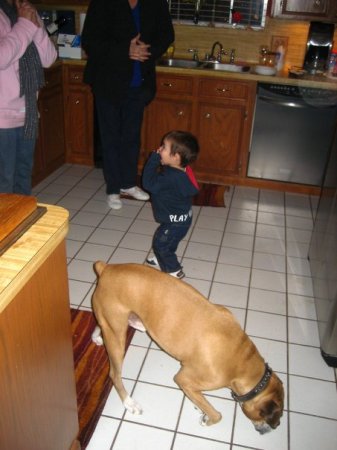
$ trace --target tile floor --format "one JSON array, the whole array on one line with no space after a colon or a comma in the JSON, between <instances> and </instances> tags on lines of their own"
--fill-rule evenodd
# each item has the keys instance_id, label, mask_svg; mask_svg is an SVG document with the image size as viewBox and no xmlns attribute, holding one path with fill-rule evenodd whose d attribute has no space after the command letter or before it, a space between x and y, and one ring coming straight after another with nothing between
<instances>
[{"instance_id":1,"label":"tile floor","mask_svg":"<svg viewBox=\"0 0 337 450\"><path fill-rule=\"evenodd\" d=\"M159 349L144 333L136 332L126 356L123 375L127 387L142 405L145 412L140 416L133 416L123 410L114 390L112 390L87 450L173 450L220 450L256 449L279 450L335 450L337 446L337 400L335 371L327 366L321 357L310 273L307 256L317 198L249 188L232 187L225 197L227 208L194 207L194 222L189 234L179 247L179 253L187 276L184 282L190 283L213 302L225 305L233 312L271 366L283 380L286 393L286 406L281 425L277 430L262 436L258 434L225 389L208 393L211 402L223 415L222 422L211 427L200 427L198 413L171 380L178 369L178 363ZM100 259L110 262L143 262L151 251L151 239L156 226L152 216L150 203L127 200L120 211L110 211L105 201L104 184L101 170L72 165L64 165L33 190L39 202L60 205L70 211L70 229L67 240L68 268L71 306L90 310L95 278L92 266L94 261Z\"/></svg>"}]
</instances>

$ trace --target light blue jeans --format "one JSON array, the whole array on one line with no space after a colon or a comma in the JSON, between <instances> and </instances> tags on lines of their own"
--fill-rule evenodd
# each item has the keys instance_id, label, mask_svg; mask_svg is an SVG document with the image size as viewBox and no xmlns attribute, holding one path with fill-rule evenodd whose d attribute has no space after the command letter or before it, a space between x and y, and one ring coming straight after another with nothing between
<instances>
[{"instance_id":1,"label":"light blue jeans","mask_svg":"<svg viewBox=\"0 0 337 450\"><path fill-rule=\"evenodd\" d=\"M27 195L31 195L31 181L34 155L35 145L35 139L23 139L23 127L17 127L19 128L0 129L0 193L13 193Z\"/></svg>"}]
</instances>

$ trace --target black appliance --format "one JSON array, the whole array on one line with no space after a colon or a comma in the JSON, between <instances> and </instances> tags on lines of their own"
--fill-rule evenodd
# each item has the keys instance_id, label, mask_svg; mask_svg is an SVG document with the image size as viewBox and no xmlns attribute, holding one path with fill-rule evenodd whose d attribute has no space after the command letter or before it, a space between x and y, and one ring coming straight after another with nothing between
<instances>
[{"instance_id":1,"label":"black appliance","mask_svg":"<svg viewBox=\"0 0 337 450\"><path fill-rule=\"evenodd\" d=\"M264 83L259 83L258 87L253 129L250 149L248 169L248 177L320 186L322 182L337 116L337 91L296 86Z\"/></svg>"},{"instance_id":2,"label":"black appliance","mask_svg":"<svg viewBox=\"0 0 337 450\"><path fill-rule=\"evenodd\" d=\"M322 73L327 70L329 58L333 43L334 30L335 26L331 23L315 22L311 22L309 29L307 41L306 52L303 67L306 70L311 74Z\"/></svg>"}]
</instances>

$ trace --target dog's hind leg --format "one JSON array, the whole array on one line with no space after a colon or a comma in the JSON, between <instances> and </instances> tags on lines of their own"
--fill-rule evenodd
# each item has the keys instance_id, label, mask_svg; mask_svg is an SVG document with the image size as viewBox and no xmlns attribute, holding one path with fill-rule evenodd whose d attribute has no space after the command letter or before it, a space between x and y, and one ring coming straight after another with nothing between
<instances>
[{"instance_id":1,"label":"dog's hind leg","mask_svg":"<svg viewBox=\"0 0 337 450\"><path fill-rule=\"evenodd\" d=\"M103 326L102 330L104 342L109 358L110 366L109 374L115 388L125 408L132 414L142 414L142 409L140 405L130 397L124 386L122 379L122 368L125 351L126 337L128 324L126 319L124 326L119 325L118 330L113 329L110 324Z\"/></svg>"},{"instance_id":2,"label":"dog's hind leg","mask_svg":"<svg viewBox=\"0 0 337 450\"><path fill-rule=\"evenodd\" d=\"M195 375L189 370L184 367L182 367L179 372L175 375L174 380L176 383L182 390L185 394L192 402L196 406L201 410L203 414L200 421L201 425L211 425L216 423L220 421L222 417L220 412L219 412L207 401L202 392L200 385L196 379Z\"/></svg>"}]
</instances>

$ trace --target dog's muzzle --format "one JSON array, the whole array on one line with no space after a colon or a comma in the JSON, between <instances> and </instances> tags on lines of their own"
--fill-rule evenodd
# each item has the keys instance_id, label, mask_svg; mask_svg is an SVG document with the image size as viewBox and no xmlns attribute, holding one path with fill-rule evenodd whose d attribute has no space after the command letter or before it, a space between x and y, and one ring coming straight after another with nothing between
<instances>
[{"instance_id":1,"label":"dog's muzzle","mask_svg":"<svg viewBox=\"0 0 337 450\"><path fill-rule=\"evenodd\" d=\"M269 432L273 429L269 424L265 423L254 423L255 430L259 432L260 434L264 434Z\"/></svg>"}]
</instances>

